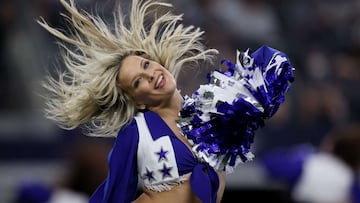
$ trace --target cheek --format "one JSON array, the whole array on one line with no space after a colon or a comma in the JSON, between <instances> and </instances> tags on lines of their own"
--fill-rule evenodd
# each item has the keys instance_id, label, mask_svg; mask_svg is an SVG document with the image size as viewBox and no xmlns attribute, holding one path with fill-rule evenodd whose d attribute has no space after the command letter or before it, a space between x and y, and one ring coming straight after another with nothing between
<instances>
[{"instance_id":1,"label":"cheek","mask_svg":"<svg viewBox=\"0 0 360 203\"><path fill-rule=\"evenodd\" d=\"M176 81L174 77L171 73L167 71L167 75L166 73L167 77L168 83L175 85L176 85Z\"/></svg>"},{"instance_id":2,"label":"cheek","mask_svg":"<svg viewBox=\"0 0 360 203\"><path fill-rule=\"evenodd\" d=\"M139 86L139 88L135 91L137 92L133 92L131 95L136 102L142 102L146 101L147 97L149 93L149 89L148 88L143 86Z\"/></svg>"}]
</instances>

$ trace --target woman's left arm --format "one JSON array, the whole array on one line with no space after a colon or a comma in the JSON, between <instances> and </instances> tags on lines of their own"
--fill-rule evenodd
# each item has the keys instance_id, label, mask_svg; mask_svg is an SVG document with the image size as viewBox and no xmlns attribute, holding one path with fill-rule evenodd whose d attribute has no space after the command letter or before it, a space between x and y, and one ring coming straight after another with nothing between
<instances>
[{"instance_id":1,"label":"woman's left arm","mask_svg":"<svg viewBox=\"0 0 360 203\"><path fill-rule=\"evenodd\" d=\"M226 172L218 172L219 180L219 187L217 197L217 203L220 203L222 199L224 193L226 182Z\"/></svg>"}]
</instances>

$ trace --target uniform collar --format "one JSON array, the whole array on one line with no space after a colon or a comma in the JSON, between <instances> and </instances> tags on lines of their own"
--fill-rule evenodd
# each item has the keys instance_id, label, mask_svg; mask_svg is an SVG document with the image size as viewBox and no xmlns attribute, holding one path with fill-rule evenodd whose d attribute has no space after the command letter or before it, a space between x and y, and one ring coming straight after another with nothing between
<instances>
[{"instance_id":1,"label":"uniform collar","mask_svg":"<svg viewBox=\"0 0 360 203\"><path fill-rule=\"evenodd\" d=\"M153 139L154 140L155 140L163 136L175 136L171 129L159 115L155 113L150 111L146 111L145 113L144 111L144 117L146 121L146 123Z\"/></svg>"}]
</instances>

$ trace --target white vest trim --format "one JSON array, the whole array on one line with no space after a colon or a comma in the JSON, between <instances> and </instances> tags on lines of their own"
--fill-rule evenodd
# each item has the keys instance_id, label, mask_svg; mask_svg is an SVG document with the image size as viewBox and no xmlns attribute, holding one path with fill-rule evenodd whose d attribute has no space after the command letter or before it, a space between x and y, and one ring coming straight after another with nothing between
<instances>
[{"instance_id":1,"label":"white vest trim","mask_svg":"<svg viewBox=\"0 0 360 203\"><path fill-rule=\"evenodd\" d=\"M188 178L188 174L180 177L178 173L178 169L173 148L170 139L168 135L164 135L156 140L153 140L148 127L143 113L139 113L135 118L138 127L139 135L139 140L137 153L138 165L138 171L140 175L140 179L142 180L145 187L151 190L160 192L163 191L167 191L178 185Z\"/></svg>"}]
</instances>

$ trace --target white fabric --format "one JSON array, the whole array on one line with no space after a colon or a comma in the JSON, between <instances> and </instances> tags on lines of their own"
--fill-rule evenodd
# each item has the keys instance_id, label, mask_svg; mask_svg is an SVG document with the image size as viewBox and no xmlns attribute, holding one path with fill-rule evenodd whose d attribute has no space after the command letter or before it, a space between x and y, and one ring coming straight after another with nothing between
<instances>
[{"instance_id":1,"label":"white fabric","mask_svg":"<svg viewBox=\"0 0 360 203\"><path fill-rule=\"evenodd\" d=\"M139 113L135 118L137 123L139 134L139 141L137 154L138 162L138 170L141 174L140 177L143 181L144 186L149 189L157 191L161 191L170 190L173 186L177 185L183 181L179 176L178 171L174 150L171 142L169 136L163 136L154 141L152 137L146 123L143 113ZM159 160L159 156L157 153L162 149L166 154L166 159ZM170 175L163 176L163 174L161 171L164 167L171 168L169 172ZM146 175L148 172L152 172L153 179L149 180Z\"/></svg>"},{"instance_id":2,"label":"white fabric","mask_svg":"<svg viewBox=\"0 0 360 203\"><path fill-rule=\"evenodd\" d=\"M310 202L315 203L319 202L334 203L344 202L348 200L350 192L351 184L353 179L353 175L351 169L340 160L330 154L320 153L313 155L305 162L301 178L295 187L293 191L293 196L295 200L302 202Z\"/></svg>"}]
</instances>

